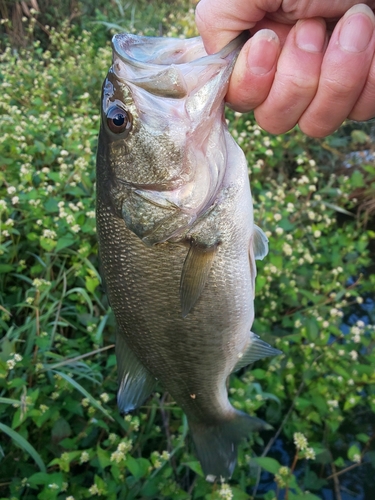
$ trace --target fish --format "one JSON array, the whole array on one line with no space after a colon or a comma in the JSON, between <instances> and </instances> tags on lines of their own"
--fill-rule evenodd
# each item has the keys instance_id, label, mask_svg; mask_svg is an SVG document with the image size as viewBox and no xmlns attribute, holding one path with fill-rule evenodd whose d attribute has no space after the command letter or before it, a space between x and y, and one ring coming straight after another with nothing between
<instances>
[{"instance_id":1,"label":"fish","mask_svg":"<svg viewBox=\"0 0 375 500\"><path fill-rule=\"evenodd\" d=\"M120 412L127 413L141 406L159 384L170 394L186 414L192 439L207 481L230 478L235 468L238 444L252 432L272 428L262 420L235 409L229 401L226 383L230 374L262 358L281 353L250 331L254 318L255 260L264 258L268 251L268 238L254 222L247 163L244 154L230 134L224 116L224 100L235 61L244 39L240 36L216 54L207 55L201 38L181 39L139 36L125 33L113 37L113 62L103 84L97 158L97 227L101 272L110 304L116 319L116 354L119 386L117 401Z\"/></svg>"}]
</instances>

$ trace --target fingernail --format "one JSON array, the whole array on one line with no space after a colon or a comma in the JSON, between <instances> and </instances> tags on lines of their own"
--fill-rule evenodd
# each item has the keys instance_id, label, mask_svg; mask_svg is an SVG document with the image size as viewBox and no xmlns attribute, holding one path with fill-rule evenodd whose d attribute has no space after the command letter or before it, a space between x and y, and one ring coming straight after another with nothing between
<instances>
[{"instance_id":1,"label":"fingernail","mask_svg":"<svg viewBox=\"0 0 375 500\"><path fill-rule=\"evenodd\" d=\"M325 44L326 34L326 30L325 23L321 22L317 22L317 20L312 21L310 20L299 20L296 25L296 43L299 48L305 51L309 52L318 53L322 52Z\"/></svg>"},{"instance_id":2,"label":"fingernail","mask_svg":"<svg viewBox=\"0 0 375 500\"><path fill-rule=\"evenodd\" d=\"M342 26L339 35L339 45L345 50L349 52L361 52L366 49L373 35L374 29L374 16L370 8L362 4L361 5L357 5L349 10L344 17Z\"/></svg>"},{"instance_id":3,"label":"fingernail","mask_svg":"<svg viewBox=\"0 0 375 500\"><path fill-rule=\"evenodd\" d=\"M276 34L272 30L264 29L259 31L252 37L249 45L247 62L250 72L256 75L261 76L270 72L274 66L279 50L279 40Z\"/></svg>"}]
</instances>

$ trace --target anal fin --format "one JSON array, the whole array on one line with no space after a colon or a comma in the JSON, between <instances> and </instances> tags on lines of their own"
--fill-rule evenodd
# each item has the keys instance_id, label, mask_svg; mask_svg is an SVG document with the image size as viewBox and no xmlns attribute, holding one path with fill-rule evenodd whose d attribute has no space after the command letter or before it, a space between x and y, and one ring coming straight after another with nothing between
<instances>
[{"instance_id":1,"label":"anal fin","mask_svg":"<svg viewBox=\"0 0 375 500\"><path fill-rule=\"evenodd\" d=\"M200 296L206 283L210 271L217 249L217 245L211 246L207 246L201 245L192 240L191 245L183 266L180 283L180 296L182 316L186 317Z\"/></svg>"},{"instance_id":2,"label":"anal fin","mask_svg":"<svg viewBox=\"0 0 375 500\"><path fill-rule=\"evenodd\" d=\"M267 343L260 339L260 337L252 332L250 332L251 339L248 347L246 351L240 356L239 360L235 366L234 371L236 371L263 358L282 354L282 351L274 348Z\"/></svg>"},{"instance_id":3,"label":"anal fin","mask_svg":"<svg viewBox=\"0 0 375 500\"><path fill-rule=\"evenodd\" d=\"M156 380L142 364L133 352L127 345L123 335L118 331L116 339L116 345L115 349L118 368L118 377L119 387L117 395L117 401L120 411L126 413L135 409L141 405L149 396L152 392L156 384Z\"/></svg>"}]
</instances>

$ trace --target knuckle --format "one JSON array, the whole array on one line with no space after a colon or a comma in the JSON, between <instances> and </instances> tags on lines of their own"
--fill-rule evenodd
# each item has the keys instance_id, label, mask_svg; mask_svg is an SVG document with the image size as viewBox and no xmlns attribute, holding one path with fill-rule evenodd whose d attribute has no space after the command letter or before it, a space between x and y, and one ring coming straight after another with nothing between
<instances>
[{"instance_id":1,"label":"knuckle","mask_svg":"<svg viewBox=\"0 0 375 500\"><path fill-rule=\"evenodd\" d=\"M280 73L275 77L278 79L286 94L295 96L296 97L305 97L315 93L317 88L318 82L313 76L309 75L304 75L299 72L295 74L286 74L288 73L280 74Z\"/></svg>"},{"instance_id":2,"label":"knuckle","mask_svg":"<svg viewBox=\"0 0 375 500\"><path fill-rule=\"evenodd\" d=\"M334 97L336 96L345 99L352 97L354 92L358 92L358 88L353 84L344 79L339 79L327 78L322 82L322 86L326 94L330 95Z\"/></svg>"},{"instance_id":3,"label":"knuckle","mask_svg":"<svg viewBox=\"0 0 375 500\"><path fill-rule=\"evenodd\" d=\"M322 121L313 120L313 119L302 118L298 123L299 127L304 134L310 137L317 138L322 138L326 137L332 133L336 130L337 126L330 126Z\"/></svg>"}]
</instances>

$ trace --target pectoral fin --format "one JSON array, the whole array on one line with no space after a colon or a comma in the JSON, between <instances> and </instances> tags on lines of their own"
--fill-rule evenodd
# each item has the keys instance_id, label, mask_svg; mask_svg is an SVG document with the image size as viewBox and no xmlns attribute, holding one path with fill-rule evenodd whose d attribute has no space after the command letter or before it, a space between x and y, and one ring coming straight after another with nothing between
<instances>
[{"instance_id":1,"label":"pectoral fin","mask_svg":"<svg viewBox=\"0 0 375 500\"><path fill-rule=\"evenodd\" d=\"M263 230L256 225L254 223L253 244L253 248L254 256L256 260L262 260L268 253L268 239Z\"/></svg>"},{"instance_id":2,"label":"pectoral fin","mask_svg":"<svg viewBox=\"0 0 375 500\"><path fill-rule=\"evenodd\" d=\"M209 247L200 245L193 241L191 245L183 266L180 283L180 298L181 302L182 316L186 317L200 296L206 283L217 249L217 246L211 246Z\"/></svg>"},{"instance_id":3,"label":"pectoral fin","mask_svg":"<svg viewBox=\"0 0 375 500\"><path fill-rule=\"evenodd\" d=\"M116 340L116 354L118 369L118 377L119 387L117 397L118 406L121 412L128 413L141 405L151 394L156 384L156 380L141 363L136 356L127 345L125 340L122 334L118 332Z\"/></svg>"},{"instance_id":4,"label":"pectoral fin","mask_svg":"<svg viewBox=\"0 0 375 500\"><path fill-rule=\"evenodd\" d=\"M260 359L271 356L282 354L280 350L274 348L267 343L261 340L260 337L252 332L250 332L251 337L249 345L246 351L239 358L239 360L235 366L234 371L236 371Z\"/></svg>"}]
</instances>

